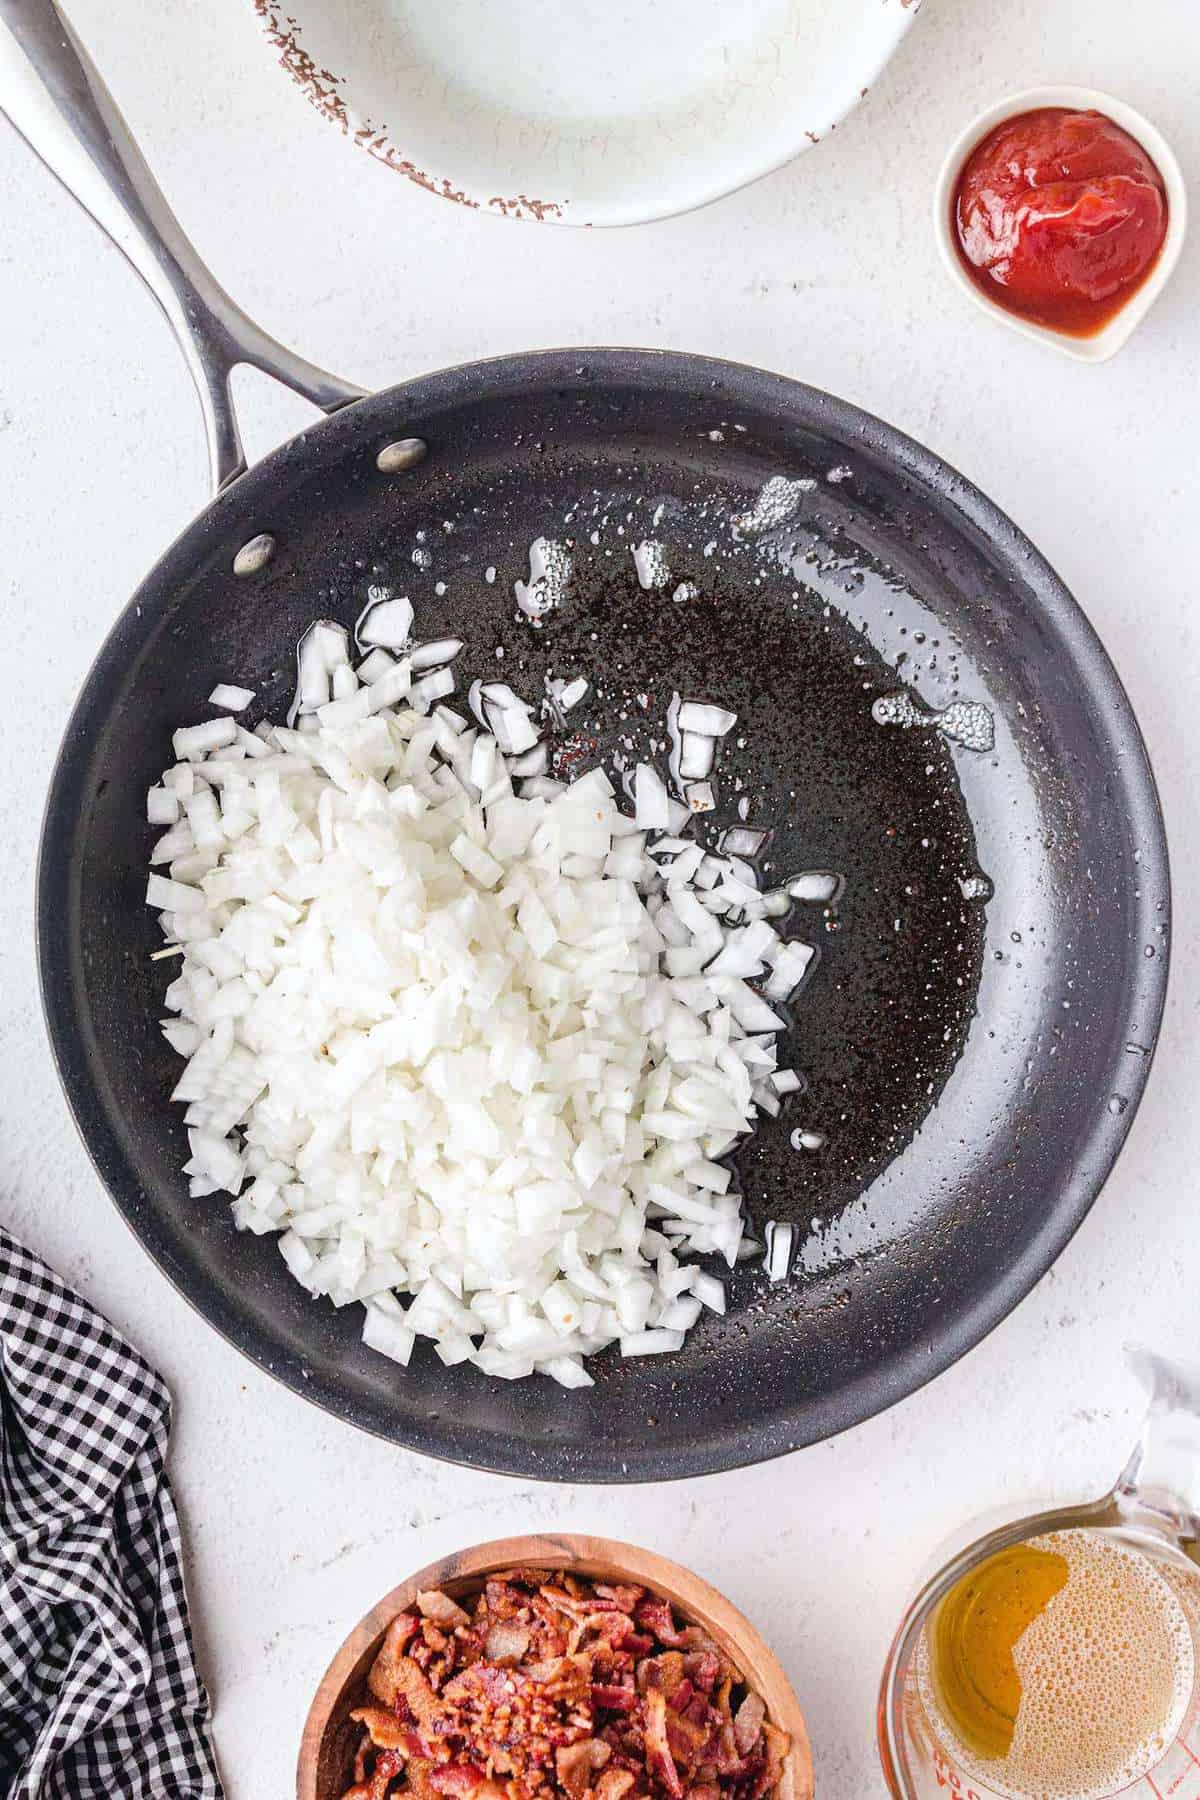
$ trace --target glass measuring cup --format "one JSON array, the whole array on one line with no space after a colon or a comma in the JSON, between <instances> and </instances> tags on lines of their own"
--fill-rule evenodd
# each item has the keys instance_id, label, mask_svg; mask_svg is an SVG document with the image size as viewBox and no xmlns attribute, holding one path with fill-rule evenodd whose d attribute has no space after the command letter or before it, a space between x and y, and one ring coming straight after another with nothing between
<instances>
[{"instance_id":1,"label":"glass measuring cup","mask_svg":"<svg viewBox=\"0 0 1200 1800\"><path fill-rule=\"evenodd\" d=\"M987 1534L948 1561L916 1596L899 1626L883 1675L878 1708L878 1741L885 1779L894 1800L1022 1800L1030 1790L981 1779L979 1759L968 1756L930 1704L928 1632L941 1602L965 1576L1001 1551L1053 1534L1077 1532L1146 1560L1176 1600L1191 1644L1181 1651L1191 1680L1149 1765L1136 1778L1104 1790L1142 1800L1200 1800L1200 1382L1154 1357L1138 1358L1151 1389L1151 1404L1139 1441L1112 1492L1093 1502L1029 1516Z\"/></svg>"}]
</instances>

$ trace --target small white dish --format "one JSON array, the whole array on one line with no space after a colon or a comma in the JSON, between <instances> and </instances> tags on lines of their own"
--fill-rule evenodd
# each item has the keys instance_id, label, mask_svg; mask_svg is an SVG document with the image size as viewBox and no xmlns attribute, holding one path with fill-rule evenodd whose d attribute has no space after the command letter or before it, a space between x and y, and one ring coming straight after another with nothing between
<instances>
[{"instance_id":1,"label":"small white dish","mask_svg":"<svg viewBox=\"0 0 1200 1800\"><path fill-rule=\"evenodd\" d=\"M1178 261L1187 229L1187 199L1182 174L1173 150L1154 126L1131 106L1098 90L1077 86L1039 86L1010 96L978 115L951 146L939 173L933 197L934 226L943 263L952 280L980 309L1022 335L1048 343L1074 359L1094 363L1108 360L1125 344L1165 286ZM1123 306L1093 337L1080 338L1023 318L990 300L965 272L956 246L952 207L958 180L967 158L985 136L1004 121L1030 110L1051 107L1100 111L1137 140L1158 167L1165 184L1168 209L1167 234L1157 261L1147 278Z\"/></svg>"},{"instance_id":2,"label":"small white dish","mask_svg":"<svg viewBox=\"0 0 1200 1800\"><path fill-rule=\"evenodd\" d=\"M548 223L605 226L631 224L687 211L749 183L820 141L866 94L919 12L920 0L631 0L314 0L253 0L274 56L318 111L351 140L422 187L469 208Z\"/></svg>"}]
</instances>

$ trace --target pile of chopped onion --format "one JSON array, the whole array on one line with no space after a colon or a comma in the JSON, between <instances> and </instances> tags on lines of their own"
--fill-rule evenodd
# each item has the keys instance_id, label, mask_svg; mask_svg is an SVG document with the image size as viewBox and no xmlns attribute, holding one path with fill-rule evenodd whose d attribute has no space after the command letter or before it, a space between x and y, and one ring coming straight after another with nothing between
<instances>
[{"instance_id":1,"label":"pile of chopped onion","mask_svg":"<svg viewBox=\"0 0 1200 1800\"><path fill-rule=\"evenodd\" d=\"M692 813L649 764L634 772L635 817L622 813L599 767L566 785L551 779L535 710L498 682L471 689L477 725L441 704L453 690L457 639L411 648L412 607L383 595L359 619L357 670L343 629L321 620L301 640L294 728L217 717L174 734L176 761L148 796L148 819L161 826L146 895L181 966L166 995L165 1037L188 1062L172 1097L186 1106L192 1195L229 1192L240 1228L276 1234L288 1269L311 1294L365 1305L365 1343L405 1365L420 1335L447 1365L470 1361L490 1375L516 1379L537 1370L570 1387L591 1384L582 1359L617 1341L627 1357L678 1350L704 1307L724 1311L724 1283L689 1258L716 1253L730 1266L750 1249L725 1156L764 1108L775 1114L800 1077L775 1066L779 1013L814 953L775 934L772 902L743 856L713 854L684 836ZM695 769L712 765L687 739L727 732L733 715L684 703L676 722ZM252 691L222 685L212 700L239 709ZM546 702L550 712L580 697L575 683Z\"/></svg>"}]
</instances>

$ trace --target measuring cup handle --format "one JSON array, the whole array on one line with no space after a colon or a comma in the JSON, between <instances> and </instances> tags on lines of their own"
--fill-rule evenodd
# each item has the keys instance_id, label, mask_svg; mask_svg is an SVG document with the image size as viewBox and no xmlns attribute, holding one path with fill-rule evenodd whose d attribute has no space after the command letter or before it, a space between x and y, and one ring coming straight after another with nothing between
<instances>
[{"instance_id":1,"label":"measuring cup handle","mask_svg":"<svg viewBox=\"0 0 1200 1800\"><path fill-rule=\"evenodd\" d=\"M1115 1497L1124 1509L1148 1516L1177 1536L1200 1539L1200 1375L1189 1373L1151 1353L1138 1350L1130 1360L1150 1391L1150 1403L1140 1438L1116 1486Z\"/></svg>"},{"instance_id":2,"label":"measuring cup handle","mask_svg":"<svg viewBox=\"0 0 1200 1800\"><path fill-rule=\"evenodd\" d=\"M175 332L195 382L203 410L214 492L218 492L247 467L228 381L233 367L245 362L278 379L328 413L362 396L363 392L289 351L254 324L212 277L168 205L114 101L55 0L0 0L0 107L38 155L121 250L155 296Z\"/></svg>"}]
</instances>

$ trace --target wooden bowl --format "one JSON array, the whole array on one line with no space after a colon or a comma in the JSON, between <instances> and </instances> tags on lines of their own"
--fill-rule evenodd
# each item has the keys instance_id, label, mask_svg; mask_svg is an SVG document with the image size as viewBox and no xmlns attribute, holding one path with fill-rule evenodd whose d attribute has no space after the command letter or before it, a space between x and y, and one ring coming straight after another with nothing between
<instances>
[{"instance_id":1,"label":"wooden bowl","mask_svg":"<svg viewBox=\"0 0 1200 1800\"><path fill-rule=\"evenodd\" d=\"M672 1602L685 1619L704 1628L763 1699L771 1722L790 1736L792 1746L778 1791L778 1800L811 1800L813 1793L812 1757L802 1712L782 1668L748 1620L718 1592L689 1571L653 1553L604 1538L566 1535L506 1538L471 1548L420 1570L384 1597L351 1632L321 1681L306 1720L298 1759L297 1800L337 1800L351 1783L353 1758L361 1732L348 1715L367 1698L366 1679L389 1623L424 1590L440 1589L455 1597L476 1591L488 1575L515 1565L567 1570L585 1577L639 1583Z\"/></svg>"}]
</instances>

